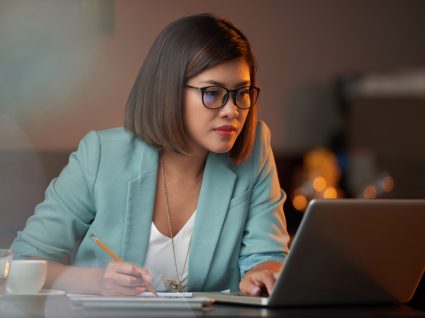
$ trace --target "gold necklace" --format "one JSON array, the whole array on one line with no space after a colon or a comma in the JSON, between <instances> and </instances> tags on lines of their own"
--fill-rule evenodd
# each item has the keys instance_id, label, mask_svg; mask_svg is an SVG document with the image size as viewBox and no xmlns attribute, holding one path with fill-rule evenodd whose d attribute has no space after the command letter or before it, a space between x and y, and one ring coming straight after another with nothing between
<instances>
[{"instance_id":1,"label":"gold necklace","mask_svg":"<svg viewBox=\"0 0 425 318\"><path fill-rule=\"evenodd\" d=\"M183 292L186 290L186 286L183 285L183 274L186 267L187 262L191 243L192 233L190 237L188 248L183 268L180 276L177 265L175 249L174 238L172 230L170 212L168 200L168 196L166 183L164 169L162 154L160 154L160 158L161 170L163 185L165 196L167 216L168 222L169 232L171 240L172 245L173 257L177 279L178 280L169 279L165 279L170 288L174 290L179 292Z\"/></svg>"}]
</instances>

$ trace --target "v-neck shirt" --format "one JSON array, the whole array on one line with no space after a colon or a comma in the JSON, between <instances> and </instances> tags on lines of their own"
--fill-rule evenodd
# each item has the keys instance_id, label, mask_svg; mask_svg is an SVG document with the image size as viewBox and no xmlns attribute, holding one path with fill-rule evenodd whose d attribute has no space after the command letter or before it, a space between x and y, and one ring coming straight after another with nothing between
<instances>
[{"instance_id":1,"label":"v-neck shirt","mask_svg":"<svg viewBox=\"0 0 425 318\"><path fill-rule=\"evenodd\" d=\"M193 229L196 212L196 209L187 222L173 238L175 254L175 259L174 261L172 241L171 238L162 234L152 221L149 243L144 265L143 267L149 270L153 278L153 287L160 291L174 291L168 287L167 280L172 280L181 281L184 286L187 286L190 241ZM177 264L178 276L177 274L175 261Z\"/></svg>"}]
</instances>

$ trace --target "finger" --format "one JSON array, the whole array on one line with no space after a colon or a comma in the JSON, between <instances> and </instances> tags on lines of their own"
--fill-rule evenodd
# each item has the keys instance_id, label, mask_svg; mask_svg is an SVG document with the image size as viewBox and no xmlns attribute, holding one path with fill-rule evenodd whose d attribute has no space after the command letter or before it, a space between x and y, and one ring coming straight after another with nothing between
<instances>
[{"instance_id":1,"label":"finger","mask_svg":"<svg viewBox=\"0 0 425 318\"><path fill-rule=\"evenodd\" d=\"M252 283L248 283L250 284L247 284L246 289L244 289L243 293L248 295L257 296L261 294L261 287L256 285Z\"/></svg>"},{"instance_id":2,"label":"finger","mask_svg":"<svg viewBox=\"0 0 425 318\"><path fill-rule=\"evenodd\" d=\"M270 272L266 272L260 277L262 285L265 286L267 291L268 295L271 295L272 290L276 281L275 276L274 278L274 273Z\"/></svg>"},{"instance_id":3,"label":"finger","mask_svg":"<svg viewBox=\"0 0 425 318\"><path fill-rule=\"evenodd\" d=\"M140 268L137 268L137 276L143 279L146 283L151 284L153 281L152 275L150 274L149 270Z\"/></svg>"},{"instance_id":4,"label":"finger","mask_svg":"<svg viewBox=\"0 0 425 318\"><path fill-rule=\"evenodd\" d=\"M261 292L261 286L255 283L250 275L248 275L243 278L240 283L240 289L241 293L247 295L251 295L255 296L260 294Z\"/></svg>"},{"instance_id":5,"label":"finger","mask_svg":"<svg viewBox=\"0 0 425 318\"><path fill-rule=\"evenodd\" d=\"M107 269L109 269L118 273L130 276L138 277L144 280L145 282L150 283L152 282L152 278L148 270L140 268L131 263L123 262L113 262L109 264L108 265Z\"/></svg>"},{"instance_id":6,"label":"finger","mask_svg":"<svg viewBox=\"0 0 425 318\"><path fill-rule=\"evenodd\" d=\"M117 272L124 274L137 276L138 274L138 267L131 263L123 262L113 262L115 263L110 263L114 270Z\"/></svg>"},{"instance_id":7,"label":"finger","mask_svg":"<svg viewBox=\"0 0 425 318\"><path fill-rule=\"evenodd\" d=\"M275 273L274 271L264 270L266 271L260 271L256 273L253 275L253 279L254 283L265 288L266 289L268 294L270 295L274 286L275 282L276 282Z\"/></svg>"},{"instance_id":8,"label":"finger","mask_svg":"<svg viewBox=\"0 0 425 318\"><path fill-rule=\"evenodd\" d=\"M107 265L106 271L106 277L111 278L116 281L120 284L124 286L145 286L152 283L153 279L148 270L140 268L131 263L123 262L112 262Z\"/></svg>"},{"instance_id":9,"label":"finger","mask_svg":"<svg viewBox=\"0 0 425 318\"><path fill-rule=\"evenodd\" d=\"M129 287L140 287L145 286L146 282L142 277L124 274L118 273L117 272L114 276L114 281L118 284L122 286Z\"/></svg>"},{"instance_id":10,"label":"finger","mask_svg":"<svg viewBox=\"0 0 425 318\"><path fill-rule=\"evenodd\" d=\"M131 263L127 263L121 262L123 263L117 263L119 264L117 270L119 273L130 275L141 278L145 283L151 284L153 280L148 270L138 267Z\"/></svg>"}]
</instances>

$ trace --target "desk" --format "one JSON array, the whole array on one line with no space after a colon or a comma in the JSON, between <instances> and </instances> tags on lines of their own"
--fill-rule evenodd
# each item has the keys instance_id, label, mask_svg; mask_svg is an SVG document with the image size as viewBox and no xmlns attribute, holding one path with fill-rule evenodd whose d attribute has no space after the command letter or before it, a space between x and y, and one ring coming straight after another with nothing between
<instances>
[{"instance_id":1,"label":"desk","mask_svg":"<svg viewBox=\"0 0 425 318\"><path fill-rule=\"evenodd\" d=\"M425 311L418 311L406 306L372 306L350 307L303 308L281 308L267 309L256 307L250 307L219 304L215 304L212 310L206 311L175 310L171 311L163 310L142 310L130 309L105 310L93 309L89 310L75 309L71 308L70 304L66 296L56 296L48 299L30 298L24 299L12 298L6 298L0 299L0 318L58 318L97 317L101 318L110 317L118 318L123 317L162 317L166 318L175 317L289 317L301 317L305 318L320 317L390 317L394 318L399 317L425 317Z\"/></svg>"}]
</instances>

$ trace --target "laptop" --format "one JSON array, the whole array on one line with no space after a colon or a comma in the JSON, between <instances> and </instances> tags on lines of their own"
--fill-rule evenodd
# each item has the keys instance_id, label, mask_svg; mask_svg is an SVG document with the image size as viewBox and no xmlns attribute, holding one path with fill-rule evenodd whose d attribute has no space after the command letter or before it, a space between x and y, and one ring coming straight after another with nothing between
<instances>
[{"instance_id":1,"label":"laptop","mask_svg":"<svg viewBox=\"0 0 425 318\"><path fill-rule=\"evenodd\" d=\"M218 302L267 306L307 306L406 303L411 299L424 272L425 266L425 200L379 200L340 199L336 200L312 200L308 207L292 243L289 254L283 269L269 297L246 296L222 293L193 293L213 298Z\"/></svg>"}]
</instances>

